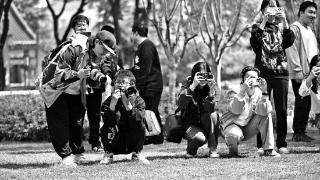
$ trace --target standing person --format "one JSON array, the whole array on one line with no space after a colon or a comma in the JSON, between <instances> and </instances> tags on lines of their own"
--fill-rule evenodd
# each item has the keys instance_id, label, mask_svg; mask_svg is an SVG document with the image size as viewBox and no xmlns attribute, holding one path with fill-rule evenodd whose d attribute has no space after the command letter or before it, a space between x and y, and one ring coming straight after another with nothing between
<instances>
[{"instance_id":1,"label":"standing person","mask_svg":"<svg viewBox=\"0 0 320 180\"><path fill-rule=\"evenodd\" d=\"M262 18L263 18L261 23L255 24L252 27L250 42L252 48L256 55L255 62L255 66L260 70L262 78L266 79L268 87L268 92L270 97L271 91L273 91L273 98L275 106L276 116L276 130L277 134L276 145L280 153L288 153L286 140L287 132L287 106L288 84L287 57L286 59L285 49L286 49L292 45L295 39L294 33L290 30L283 10L278 11L274 11L271 8L280 7L277 0L263 0L261 6ZM258 152L263 154L262 147L262 143L260 135L258 135L257 140ZM283 31L279 25L281 22L283 26Z\"/></svg>"},{"instance_id":2,"label":"standing person","mask_svg":"<svg viewBox=\"0 0 320 180\"><path fill-rule=\"evenodd\" d=\"M88 38L86 50L79 46L69 46L58 58L57 69L55 73L55 76L49 83L52 89L62 89L63 93L57 97L59 98L49 101L52 103L46 103L46 115L51 141L56 152L62 159L62 164L72 167L76 167L79 159L83 156L84 148L82 144L82 131L83 119L85 112L86 101L85 100L85 81L92 73L91 69L87 68L87 64L92 61L95 61L95 58L99 58L106 53L111 45L112 45L105 31L99 31L95 37ZM102 75L98 73L91 77L96 80L98 75Z\"/></svg>"},{"instance_id":3,"label":"standing person","mask_svg":"<svg viewBox=\"0 0 320 180\"><path fill-rule=\"evenodd\" d=\"M99 162L102 164L110 164L113 160L113 156L119 154L127 154L132 153L132 160L138 160L145 164L149 164L149 162L141 153L143 147L145 136L145 128L144 124L145 106L144 100L140 97L135 87L135 78L131 71L127 70L119 70L116 75L115 88L110 96L103 104L101 108L104 123L101 129L102 135L101 139L104 147L105 153L103 159Z\"/></svg>"},{"instance_id":4,"label":"standing person","mask_svg":"<svg viewBox=\"0 0 320 180\"><path fill-rule=\"evenodd\" d=\"M310 70L309 76L305 79L303 81L300 87L299 92L299 93L302 97L311 95L311 110L315 115L315 123L320 133L320 55L316 55L311 59L310 66L311 72Z\"/></svg>"},{"instance_id":5,"label":"standing person","mask_svg":"<svg viewBox=\"0 0 320 180\"><path fill-rule=\"evenodd\" d=\"M260 78L260 72L256 67L248 66L241 71L241 85L239 93L236 94L228 105L227 112L223 114L220 121L222 133L229 148L229 154L232 156L239 156L238 145L241 141L247 140L255 135L259 132L261 133L262 141L263 153L258 155L262 156L281 157L274 149L274 144L273 123L271 114L272 106L268 96L267 86L266 81L262 78Z\"/></svg>"},{"instance_id":6,"label":"standing person","mask_svg":"<svg viewBox=\"0 0 320 180\"><path fill-rule=\"evenodd\" d=\"M154 112L157 118L161 128L161 132L160 135L146 138L145 144L162 144L164 139L163 134L163 128L158 108L160 101L163 88L163 84L161 68L159 57L156 47L152 41L147 38L148 32L148 28L142 25L134 25L132 28L132 34L131 39L134 43L138 45L134 58L134 66L131 70L136 78L136 86L141 96L144 100L146 104L146 110L150 110Z\"/></svg>"},{"instance_id":7,"label":"standing person","mask_svg":"<svg viewBox=\"0 0 320 180\"><path fill-rule=\"evenodd\" d=\"M290 25L290 29L295 33L296 39L294 43L291 47L287 49L288 65L289 77L291 80L293 90L295 97L294 115L293 122L293 130L294 132L292 140L295 141L302 141L309 142L314 139L306 135L306 129L309 117L310 110L311 106L311 101L310 96L305 96L303 97L299 95L299 89L301 85L303 79L307 77L310 70L309 63L311 60L311 58L318 54L318 48L316 36L312 30L312 27L316 17L317 12L317 6L314 2L306 1L300 5L298 16L299 20Z\"/></svg>"},{"instance_id":8,"label":"standing person","mask_svg":"<svg viewBox=\"0 0 320 180\"><path fill-rule=\"evenodd\" d=\"M188 140L187 151L186 157L193 157L196 155L198 148L205 144L208 140L209 157L213 158L217 158L221 156L217 153L218 137L219 133L218 118L218 114L214 112L215 108L215 98L217 91L217 87L215 82L214 77L211 73L209 66L206 62L199 62L194 65L192 69L191 74L183 85L180 92L178 102L178 107L181 112L181 118L182 124L185 128L185 136Z\"/></svg>"}]
</instances>

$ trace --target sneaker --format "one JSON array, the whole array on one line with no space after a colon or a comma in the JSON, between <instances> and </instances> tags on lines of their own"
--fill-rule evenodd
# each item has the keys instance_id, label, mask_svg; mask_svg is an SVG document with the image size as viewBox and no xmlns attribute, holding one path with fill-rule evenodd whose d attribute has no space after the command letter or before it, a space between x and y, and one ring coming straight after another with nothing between
<instances>
[{"instance_id":1,"label":"sneaker","mask_svg":"<svg viewBox=\"0 0 320 180\"><path fill-rule=\"evenodd\" d=\"M282 147L278 149L279 153L282 154L289 154L289 150L285 147Z\"/></svg>"},{"instance_id":2,"label":"sneaker","mask_svg":"<svg viewBox=\"0 0 320 180\"><path fill-rule=\"evenodd\" d=\"M215 151L210 151L209 153L209 157L212 158L218 158L221 156Z\"/></svg>"},{"instance_id":3,"label":"sneaker","mask_svg":"<svg viewBox=\"0 0 320 180\"><path fill-rule=\"evenodd\" d=\"M85 158L84 154L80 153L81 154L74 154L74 159L76 163L81 163L79 162L85 160Z\"/></svg>"},{"instance_id":4,"label":"sneaker","mask_svg":"<svg viewBox=\"0 0 320 180\"><path fill-rule=\"evenodd\" d=\"M299 142L311 142L313 139L314 141L314 139L308 136L304 133L297 133L299 134L294 134L292 138L292 141Z\"/></svg>"},{"instance_id":5,"label":"sneaker","mask_svg":"<svg viewBox=\"0 0 320 180\"><path fill-rule=\"evenodd\" d=\"M194 158L196 156L192 154L186 153L185 156L185 158Z\"/></svg>"},{"instance_id":6,"label":"sneaker","mask_svg":"<svg viewBox=\"0 0 320 180\"><path fill-rule=\"evenodd\" d=\"M102 146L92 146L92 151L96 152L103 151L103 150Z\"/></svg>"},{"instance_id":7,"label":"sneaker","mask_svg":"<svg viewBox=\"0 0 320 180\"><path fill-rule=\"evenodd\" d=\"M149 160L146 159L142 154L138 153L132 153L132 160L137 160L143 163L144 164L150 164Z\"/></svg>"},{"instance_id":8,"label":"sneaker","mask_svg":"<svg viewBox=\"0 0 320 180\"><path fill-rule=\"evenodd\" d=\"M274 150L265 150L263 154L261 156L278 157L281 157L281 155Z\"/></svg>"},{"instance_id":9,"label":"sneaker","mask_svg":"<svg viewBox=\"0 0 320 180\"><path fill-rule=\"evenodd\" d=\"M264 152L263 148L258 148L257 152L259 156L260 155L261 156Z\"/></svg>"},{"instance_id":10,"label":"sneaker","mask_svg":"<svg viewBox=\"0 0 320 180\"><path fill-rule=\"evenodd\" d=\"M113 154L111 153L105 153L101 161L100 160L100 164L109 164L113 162Z\"/></svg>"},{"instance_id":11,"label":"sneaker","mask_svg":"<svg viewBox=\"0 0 320 180\"><path fill-rule=\"evenodd\" d=\"M74 155L70 155L68 156L63 158L61 164L67 167L76 168L77 166L76 162L75 164L75 159Z\"/></svg>"}]
</instances>

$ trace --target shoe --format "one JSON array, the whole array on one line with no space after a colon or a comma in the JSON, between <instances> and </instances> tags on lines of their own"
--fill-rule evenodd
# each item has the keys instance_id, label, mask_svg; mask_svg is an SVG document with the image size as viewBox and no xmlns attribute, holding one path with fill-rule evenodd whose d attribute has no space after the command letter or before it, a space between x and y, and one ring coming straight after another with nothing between
<instances>
[{"instance_id":1,"label":"shoe","mask_svg":"<svg viewBox=\"0 0 320 180\"><path fill-rule=\"evenodd\" d=\"M74 154L74 159L76 163L81 163L79 162L85 160L85 158L84 154L80 153L81 154Z\"/></svg>"},{"instance_id":2,"label":"shoe","mask_svg":"<svg viewBox=\"0 0 320 180\"><path fill-rule=\"evenodd\" d=\"M299 134L294 134L292 138L292 141L299 142L311 142L313 139L314 141L314 139L308 136L304 133L297 133Z\"/></svg>"},{"instance_id":3,"label":"shoe","mask_svg":"<svg viewBox=\"0 0 320 180\"><path fill-rule=\"evenodd\" d=\"M238 144L236 143L232 145L229 145L229 154L230 156L239 157L238 146Z\"/></svg>"},{"instance_id":4,"label":"shoe","mask_svg":"<svg viewBox=\"0 0 320 180\"><path fill-rule=\"evenodd\" d=\"M137 160L143 163L144 164L150 164L149 160L146 159L142 154L138 153L132 153L132 160Z\"/></svg>"},{"instance_id":5,"label":"shoe","mask_svg":"<svg viewBox=\"0 0 320 180\"><path fill-rule=\"evenodd\" d=\"M111 153L105 153L102 160L101 159L100 164L109 164L113 162L113 154Z\"/></svg>"},{"instance_id":6,"label":"shoe","mask_svg":"<svg viewBox=\"0 0 320 180\"><path fill-rule=\"evenodd\" d=\"M258 148L257 152L259 156L260 155L261 156L264 152L263 148Z\"/></svg>"},{"instance_id":7,"label":"shoe","mask_svg":"<svg viewBox=\"0 0 320 180\"><path fill-rule=\"evenodd\" d=\"M92 146L92 151L96 152L103 151L103 147L101 146Z\"/></svg>"},{"instance_id":8,"label":"shoe","mask_svg":"<svg viewBox=\"0 0 320 180\"><path fill-rule=\"evenodd\" d=\"M290 153L288 149L286 147L282 147L278 149L279 153L282 154L289 154Z\"/></svg>"},{"instance_id":9,"label":"shoe","mask_svg":"<svg viewBox=\"0 0 320 180\"><path fill-rule=\"evenodd\" d=\"M76 162L75 164L75 159L74 155L70 155L68 156L63 158L61 164L66 167L76 168L77 166Z\"/></svg>"},{"instance_id":10,"label":"shoe","mask_svg":"<svg viewBox=\"0 0 320 180\"><path fill-rule=\"evenodd\" d=\"M209 153L209 157L212 158L218 158L221 156L215 151L210 151Z\"/></svg>"},{"instance_id":11,"label":"shoe","mask_svg":"<svg viewBox=\"0 0 320 180\"><path fill-rule=\"evenodd\" d=\"M281 155L274 150L265 150L263 154L261 156L278 157L281 157Z\"/></svg>"},{"instance_id":12,"label":"shoe","mask_svg":"<svg viewBox=\"0 0 320 180\"><path fill-rule=\"evenodd\" d=\"M186 152L185 158L194 158L196 156L188 153L187 153Z\"/></svg>"}]
</instances>

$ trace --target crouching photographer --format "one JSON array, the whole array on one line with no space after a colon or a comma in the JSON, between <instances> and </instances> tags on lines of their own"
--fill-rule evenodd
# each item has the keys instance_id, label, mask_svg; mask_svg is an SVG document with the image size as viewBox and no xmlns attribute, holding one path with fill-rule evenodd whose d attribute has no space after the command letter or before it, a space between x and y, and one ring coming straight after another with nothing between
<instances>
[{"instance_id":1,"label":"crouching photographer","mask_svg":"<svg viewBox=\"0 0 320 180\"><path fill-rule=\"evenodd\" d=\"M214 77L211 73L209 66L206 62L199 62L194 65L192 69L191 74L181 88L178 101L178 107L181 112L181 122L185 129L185 136L188 141L186 158L194 157L197 153L198 148L208 142L209 154L209 158L217 158L221 156L217 153L218 137L219 133L218 118L218 114L214 112L215 108L215 101L217 101L218 94L220 91L215 82Z\"/></svg>"},{"instance_id":2,"label":"crouching photographer","mask_svg":"<svg viewBox=\"0 0 320 180\"><path fill-rule=\"evenodd\" d=\"M103 44L101 40L102 48L102 53L101 57L97 58L90 58L93 59L86 64L86 69L90 69L90 74L86 81L86 105L87 113L89 124L89 142L93 151L101 151L103 150L99 139L100 135L99 131L100 127L101 115L100 117L101 112L102 94L106 91L112 91L107 89L110 88L109 84L114 80L114 76L117 70L117 66L115 60L113 59L117 57L114 51L116 44L116 40L113 34L106 31L101 31L97 36L98 39L104 39Z\"/></svg>"},{"instance_id":3,"label":"crouching photographer","mask_svg":"<svg viewBox=\"0 0 320 180\"><path fill-rule=\"evenodd\" d=\"M131 71L127 70L119 70L116 75L115 87L110 96L103 103L101 109L101 113L104 123L101 129L101 138L105 152L103 159L99 162L102 164L110 164L113 160L113 156L119 154L128 154L132 153L132 160L138 160L145 164L149 164L149 161L140 153L143 148L145 137L145 129L143 120L145 116L145 102L139 95L135 87L135 78Z\"/></svg>"}]
</instances>

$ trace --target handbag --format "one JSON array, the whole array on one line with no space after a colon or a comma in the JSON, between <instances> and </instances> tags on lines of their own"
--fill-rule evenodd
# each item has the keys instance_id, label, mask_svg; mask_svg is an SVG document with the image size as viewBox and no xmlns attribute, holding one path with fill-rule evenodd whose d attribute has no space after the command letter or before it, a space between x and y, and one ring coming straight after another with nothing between
<instances>
[{"instance_id":1,"label":"handbag","mask_svg":"<svg viewBox=\"0 0 320 180\"><path fill-rule=\"evenodd\" d=\"M164 136L165 136L167 141L169 142L180 143L185 133L185 129L181 121L181 115L176 114L181 110L178 108L177 108L174 114L167 116L164 127Z\"/></svg>"},{"instance_id":2,"label":"handbag","mask_svg":"<svg viewBox=\"0 0 320 180\"><path fill-rule=\"evenodd\" d=\"M159 135L161 132L161 128L158 121L156 116L154 112L150 110L145 110L145 127L146 125L145 132L145 136L150 137L148 136L152 136Z\"/></svg>"}]
</instances>

